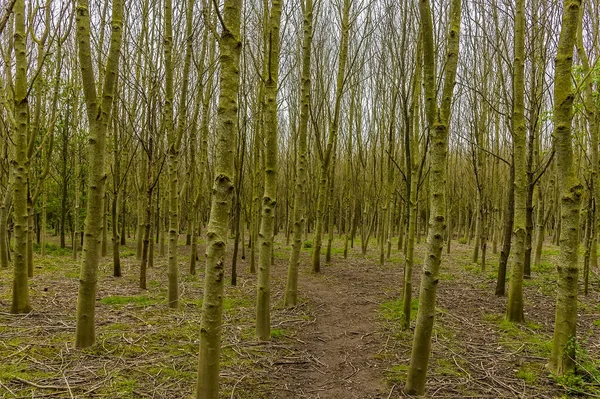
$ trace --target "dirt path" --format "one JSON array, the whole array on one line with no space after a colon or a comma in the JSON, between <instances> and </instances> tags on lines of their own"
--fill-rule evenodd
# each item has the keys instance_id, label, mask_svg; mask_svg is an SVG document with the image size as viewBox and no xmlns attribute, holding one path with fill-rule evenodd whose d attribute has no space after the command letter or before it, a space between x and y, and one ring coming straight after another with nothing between
<instances>
[{"instance_id":1,"label":"dirt path","mask_svg":"<svg viewBox=\"0 0 600 399\"><path fill-rule=\"evenodd\" d=\"M385 288L389 287L398 274L390 267L378 267L370 261L356 260L337 261L335 266L325 267L321 275L306 273L300 274L300 284L303 297L310 298L311 312L314 316L314 321L300 331L296 337L298 341L297 350L302 353L302 360L291 367L282 368L283 391L279 397L310 398L387 398L388 394L384 379L384 362L376 355L384 345L378 324L378 309L384 298Z\"/></svg>"}]
</instances>

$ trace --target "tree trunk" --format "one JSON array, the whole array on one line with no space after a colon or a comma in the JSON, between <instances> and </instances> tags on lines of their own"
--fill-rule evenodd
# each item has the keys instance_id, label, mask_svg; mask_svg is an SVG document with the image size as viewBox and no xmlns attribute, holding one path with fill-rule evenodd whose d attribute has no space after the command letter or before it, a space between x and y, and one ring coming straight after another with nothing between
<instances>
[{"instance_id":1,"label":"tree trunk","mask_svg":"<svg viewBox=\"0 0 600 399\"><path fill-rule=\"evenodd\" d=\"M278 144L277 93L278 87L278 78L280 47L280 25L282 9L281 0L272 0L268 26L269 47L267 76L265 76L265 126L264 188L262 203L262 215L259 236L259 259L258 276L256 332L258 339L263 341L270 340L270 276L273 247L273 239L275 232L275 211L277 190Z\"/></svg>"},{"instance_id":2,"label":"tree trunk","mask_svg":"<svg viewBox=\"0 0 600 399\"><path fill-rule=\"evenodd\" d=\"M421 21L421 31L423 51L423 69L426 119L430 134L430 173L429 177L430 225L427 238L427 248L421 283L418 312L409 369L404 391L410 395L424 395L426 374L431 348L431 338L435 314L436 292L439 281L438 277L442 254L444 233L446 229L445 213L446 209L445 199L446 191L448 139L449 119L458 61L461 12L461 0L452 0L448 16L448 36L447 40L445 74L440 107L436 105L436 81L433 24L429 0L419 1Z\"/></svg>"},{"instance_id":3,"label":"tree trunk","mask_svg":"<svg viewBox=\"0 0 600 399\"><path fill-rule=\"evenodd\" d=\"M95 309L97 282L97 271L100 258L100 245L102 230L102 214L104 210L103 201L105 194L105 184L106 176L104 167L105 161L106 133L112 108L119 65L119 59L122 35L123 1L113 0L110 46L106 66L106 72L101 95L97 96L95 75L93 67L92 56L89 8L87 0L78 0L77 25L76 31L79 48L79 58L88 118L90 139L88 148L89 154L87 207L83 250L84 261L81 267L77 307L75 346L79 348L89 347L95 343Z\"/></svg>"},{"instance_id":4,"label":"tree trunk","mask_svg":"<svg viewBox=\"0 0 600 399\"><path fill-rule=\"evenodd\" d=\"M13 190L14 210L13 215L15 238L11 313L29 313L31 309L29 295L27 258L28 220L27 202L28 204L27 182L29 170L29 163L27 157L27 125L29 114L27 99L27 69L28 63L27 58L25 16L25 0L17 0L13 7L15 31L14 38L15 63L14 102L14 119L16 124L14 134L15 156L12 167L13 175Z\"/></svg>"},{"instance_id":5,"label":"tree trunk","mask_svg":"<svg viewBox=\"0 0 600 399\"><path fill-rule=\"evenodd\" d=\"M220 39L220 52L219 59L221 71L220 75L219 102L217 118L217 133L218 137L215 155L215 172L210 220L207 230L207 243L204 298L202 308L198 377L196 399L219 399L219 371L221 336L224 267L229 219L233 192L234 158L233 150L237 128L237 102L239 86L239 64L241 47L240 36L240 25L242 0L225 0L222 15L224 24Z\"/></svg>"},{"instance_id":6,"label":"tree trunk","mask_svg":"<svg viewBox=\"0 0 600 399\"><path fill-rule=\"evenodd\" d=\"M173 85L174 81L173 76L174 69L172 63L172 48L173 40L172 17L172 0L166 0L164 7L165 36L164 41L165 87L164 117L166 127L168 146L168 211L169 215L168 246L168 307L175 309L179 307L179 281L178 258L179 216L178 210L179 208L178 175L179 153L180 146L178 134L175 130L173 118L173 103L174 99L173 90Z\"/></svg>"},{"instance_id":7,"label":"tree trunk","mask_svg":"<svg viewBox=\"0 0 600 399\"><path fill-rule=\"evenodd\" d=\"M571 85L571 70L573 62L573 51L576 41L578 21L581 17L580 12L581 0L564 0L562 23L555 65L554 92L554 145L556 153L558 184L560 190L562 229L560 240L560 253L557 265L558 279L557 283L556 312L552 351L549 368L555 375L560 376L573 372L575 367L576 344L572 341L576 338L578 281L578 250L579 246L578 233L580 204L583 188L578 181L573 167L572 126L574 94Z\"/></svg>"},{"instance_id":8,"label":"tree trunk","mask_svg":"<svg viewBox=\"0 0 600 399\"><path fill-rule=\"evenodd\" d=\"M14 190L12 184L12 178L7 187L2 204L0 210L0 267L4 269L8 268L10 260L9 257L9 251L8 226L8 216L12 203L12 196Z\"/></svg>"},{"instance_id":9,"label":"tree trunk","mask_svg":"<svg viewBox=\"0 0 600 399\"><path fill-rule=\"evenodd\" d=\"M514 247L510 256L511 269L506 317L510 322L524 322L524 313L523 308L524 304L523 291L524 264L526 237L528 183L526 151L526 123L524 114L525 108L525 97L524 93L525 87L524 74L525 52L525 0L517 0L516 7L516 17L515 21L513 78L514 88L513 115L513 144L514 186L514 198L515 202L513 235Z\"/></svg>"},{"instance_id":10,"label":"tree trunk","mask_svg":"<svg viewBox=\"0 0 600 399\"><path fill-rule=\"evenodd\" d=\"M296 169L297 173L294 196L293 223L293 242L288 267L288 271L284 303L285 307L293 307L297 305L297 291L299 260L302 243L302 234L305 224L306 208L307 156L307 147L308 125L310 114L311 90L311 47L313 31L313 17L312 0L306 0L304 5L302 55L300 120L298 138L298 152Z\"/></svg>"}]
</instances>

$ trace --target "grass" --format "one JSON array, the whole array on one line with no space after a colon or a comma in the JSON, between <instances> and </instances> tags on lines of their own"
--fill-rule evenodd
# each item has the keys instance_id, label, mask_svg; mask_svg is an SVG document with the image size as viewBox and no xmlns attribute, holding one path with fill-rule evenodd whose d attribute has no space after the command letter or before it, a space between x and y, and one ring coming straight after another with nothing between
<instances>
[{"instance_id":1,"label":"grass","mask_svg":"<svg viewBox=\"0 0 600 399\"><path fill-rule=\"evenodd\" d=\"M484 319L496 325L506 340L503 343L517 350L523 344L525 344L526 350L536 357L547 358L550 356L552 342L550 336L548 336L541 331L542 326L538 324L529 322L524 325L513 323L505 319L503 315L488 315L484 315Z\"/></svg>"},{"instance_id":2,"label":"grass","mask_svg":"<svg viewBox=\"0 0 600 399\"><path fill-rule=\"evenodd\" d=\"M568 373L563 376L554 376L555 382L564 387L570 393L578 395L585 395L591 397L600 397L600 360L592 358L584 347L588 346L584 341L580 340L567 344L574 346L575 354L575 372Z\"/></svg>"},{"instance_id":3,"label":"grass","mask_svg":"<svg viewBox=\"0 0 600 399\"><path fill-rule=\"evenodd\" d=\"M276 339L279 338L280 338L286 335L285 331L282 329L271 329L271 337Z\"/></svg>"},{"instance_id":4,"label":"grass","mask_svg":"<svg viewBox=\"0 0 600 399\"><path fill-rule=\"evenodd\" d=\"M0 381L9 381L14 379L19 378L27 380L32 380L45 378L50 377L53 375L52 373L40 371L39 369L31 368L21 364L4 364L0 366Z\"/></svg>"},{"instance_id":5,"label":"grass","mask_svg":"<svg viewBox=\"0 0 600 399\"><path fill-rule=\"evenodd\" d=\"M386 378L390 384L397 385L403 385L406 380L407 375L408 371L408 365L402 364L399 364L392 366L385 371Z\"/></svg>"},{"instance_id":6,"label":"grass","mask_svg":"<svg viewBox=\"0 0 600 399\"><path fill-rule=\"evenodd\" d=\"M547 245L542 248L542 255L549 256L556 256L560 254L560 248L553 245L552 247L548 247Z\"/></svg>"},{"instance_id":7,"label":"grass","mask_svg":"<svg viewBox=\"0 0 600 399\"><path fill-rule=\"evenodd\" d=\"M555 266L553 263L546 261L540 261L539 265L534 265L532 261L532 271L533 273L542 274L550 274L554 272L555 270Z\"/></svg>"},{"instance_id":8,"label":"grass","mask_svg":"<svg viewBox=\"0 0 600 399\"><path fill-rule=\"evenodd\" d=\"M463 375L463 373L458 366L458 365L448 359L444 358L439 358L436 363L435 369L435 373L440 375L452 377L459 377Z\"/></svg>"},{"instance_id":9,"label":"grass","mask_svg":"<svg viewBox=\"0 0 600 399\"><path fill-rule=\"evenodd\" d=\"M403 307L403 300L399 299L397 300L385 302L380 305L380 313L385 320L393 322L399 322L403 318L404 314ZM411 300L411 321L416 319L419 303L417 298Z\"/></svg>"},{"instance_id":10,"label":"grass","mask_svg":"<svg viewBox=\"0 0 600 399\"><path fill-rule=\"evenodd\" d=\"M62 248L58 245L50 243L46 243L46 255L57 256L72 256L72 249L69 247ZM33 249L35 253L41 253L41 244L35 243L33 245Z\"/></svg>"},{"instance_id":11,"label":"grass","mask_svg":"<svg viewBox=\"0 0 600 399\"><path fill-rule=\"evenodd\" d=\"M519 368L516 373L516 377L523 380L528 384L532 384L536 383L538 379L538 375L541 371L537 365L538 364L526 363L522 365Z\"/></svg>"},{"instance_id":12,"label":"grass","mask_svg":"<svg viewBox=\"0 0 600 399\"><path fill-rule=\"evenodd\" d=\"M111 277L111 251L99 269L100 302L102 306L98 309L97 346L79 351L72 351L74 336L72 328L74 304L59 294L56 304L50 305L51 296L47 296L47 309L35 308L42 314L59 309L55 316L62 324L51 325L56 331L36 325L36 319L26 318L18 329L4 327L8 322L0 320L0 340L6 347L4 352L10 357L0 363L0 380L12 388L17 387L18 395L31 397L32 388L13 381L17 377L43 384L63 384L62 376L38 367L39 362L52 365L58 370L64 357L65 365L86 365L74 371L67 366L65 370L70 382L74 372L90 386L107 381L93 393L98 396L130 398L144 397L155 386L157 397L188 397L195 385L200 317L204 279L201 268L196 276L189 275L185 266L181 266L182 306L177 312L166 308L166 289L165 258L157 255L155 268L148 271L148 291L139 291L137 283L138 263L135 258L135 248L126 246L120 249L124 267L124 276L118 280ZM276 349L296 334L296 327L272 329L273 351L256 344L254 325L254 277L247 279L242 276L237 287L226 286L223 298L224 322L223 328L224 346L222 351L223 395L244 398L270 397L269 382L265 380L261 364L272 364L270 356L282 356ZM500 334L500 343L507 353L520 350L531 357L533 362L510 364L511 373L525 385L541 384L548 381L541 359L547 359L550 349L550 337L541 324L513 325L498 315L484 316ZM381 303L378 310L381 322L390 333L386 348L373 354L372 358L382 361L382 372L390 383L400 386L405 382L408 369L408 355L400 352L411 346L412 330L400 331L403 305L402 299ZM46 286L57 292L68 285L52 286L53 282L66 282L65 277L78 279L81 260L72 261L70 248L63 249L49 243L46 257L35 256L36 273L32 290L33 297L47 295L39 289ZM482 273L479 265L471 263L471 250L454 246L451 256L444 255L444 268L439 277L448 286L466 282L485 283L482 288L489 288L489 282L496 279L496 257L488 252L487 270ZM455 326L444 312L454 312L454 305L447 310L438 307L434 327L434 345L442 343L445 348L462 356L465 349L457 337L461 337L460 327ZM582 396L596 384L598 364L580 355L579 374L555 380L569 393ZM467 366L458 355L455 359L446 353L431 357L430 368L433 379L441 377L448 381L462 380ZM525 281L525 285L539 286L554 294L554 264L546 258L538 267L533 267L534 279ZM336 237L332 251L334 265L344 265L342 258L344 239ZM287 259L291 248L280 235L275 251L276 257ZM379 264L379 250L372 236L366 259L375 265ZM314 248L311 240L303 242L303 265L310 265L308 254ZM394 242L389 265L401 264L403 257ZM466 385L456 390L464 396L481 394L474 386ZM349 258L364 259L360 252L360 239L356 239L354 249L349 249ZM600 304L579 298L587 303L586 313L600 312ZM415 254L416 265L422 265L424 239ZM419 304L416 298L411 301L411 321L416 319ZM12 355L31 343L34 335L42 344L32 346L21 354ZM0 299L9 303L9 290L0 287ZM307 314L287 315L283 318L313 319ZM600 319L593 317L594 335L600 326ZM83 397L82 384L74 393L76 397ZM273 313L281 310L278 303L273 303ZM314 278L323 279L330 277L326 272ZM50 336L43 337L40 331L52 331ZM327 242L325 238L322 249L325 254ZM544 255L554 255L553 248ZM71 279L68 287L76 289Z\"/></svg>"}]
</instances>

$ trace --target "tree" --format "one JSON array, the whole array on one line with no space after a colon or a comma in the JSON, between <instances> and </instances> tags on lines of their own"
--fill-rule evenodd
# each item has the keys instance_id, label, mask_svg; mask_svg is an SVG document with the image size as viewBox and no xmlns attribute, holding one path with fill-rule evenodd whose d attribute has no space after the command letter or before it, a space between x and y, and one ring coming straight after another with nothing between
<instances>
[{"instance_id":1,"label":"tree","mask_svg":"<svg viewBox=\"0 0 600 399\"><path fill-rule=\"evenodd\" d=\"M561 376L574 371L575 365L575 347L577 320L577 304L578 286L579 212L583 188L576 177L573 160L572 129L574 95L571 83L571 70L573 63L573 51L576 43L578 22L581 4L581 0L564 0L561 30L555 64L554 89L554 125L553 144L556 152L558 177L557 181L560 192L562 224L560 242L560 252L557 268L558 273L555 324L549 368L555 375Z\"/></svg>"},{"instance_id":2,"label":"tree","mask_svg":"<svg viewBox=\"0 0 600 399\"><path fill-rule=\"evenodd\" d=\"M421 0L419 5L423 54L423 72L426 121L430 136L430 161L431 165L430 176L430 226L427 239L427 249L420 288L419 307L416 324L410 364L405 389L406 394L424 394L426 373L431 347L431 337L435 313L436 294L446 222L445 218L446 206L445 202L447 166L448 129L458 61L461 13L461 0L452 0L449 13L444 83L439 107L436 100L436 87L433 24L429 0Z\"/></svg>"},{"instance_id":3,"label":"tree","mask_svg":"<svg viewBox=\"0 0 600 399\"><path fill-rule=\"evenodd\" d=\"M524 322L523 301L523 283L525 248L527 193L528 188L527 179L526 141L525 110L525 84L524 80L525 48L525 0L516 0L516 7L514 45L512 133L514 145L513 165L514 169L514 222L513 235L514 247L511 252L511 270L507 308L507 319L512 322Z\"/></svg>"},{"instance_id":4,"label":"tree","mask_svg":"<svg viewBox=\"0 0 600 399\"><path fill-rule=\"evenodd\" d=\"M122 39L123 17L123 0L113 0L112 8L110 45L101 92L98 96L96 88L97 83L92 58L89 5L87 0L78 0L77 5L76 33L79 51L79 60L89 128L89 138L88 153L89 165L87 193L87 209L84 232L83 255L84 259L81 268L77 306L75 346L79 348L89 347L95 343L95 308L97 284L97 272L100 256L103 221L106 174L105 168L106 133L110 120L116 88L116 81L119 68L120 51Z\"/></svg>"},{"instance_id":5,"label":"tree","mask_svg":"<svg viewBox=\"0 0 600 399\"><path fill-rule=\"evenodd\" d=\"M313 0L306 0L302 3L303 9L302 67L301 74L300 115L297 150L296 181L294 194L293 223L293 242L289 262L285 297L284 302L286 307L293 307L297 305L297 287L298 279L299 257L302 244L302 234L306 221L306 202L307 160L307 141L311 96L311 49L313 30Z\"/></svg>"},{"instance_id":6,"label":"tree","mask_svg":"<svg viewBox=\"0 0 600 399\"><path fill-rule=\"evenodd\" d=\"M278 76L280 45L280 34L279 30L282 5L280 0L272 0L269 20L268 35L269 39L268 64L268 73L265 77L265 133L264 192L262 202L262 215L259 236L259 256L256 333L259 340L270 340L270 273L273 244L273 239L275 231L275 212L277 189L278 126L277 107Z\"/></svg>"},{"instance_id":7,"label":"tree","mask_svg":"<svg viewBox=\"0 0 600 399\"><path fill-rule=\"evenodd\" d=\"M179 304L179 282L178 257L177 251L179 231L179 219L178 162L183 126L178 126L177 132L174 127L173 106L174 97L173 90L173 78L172 51L173 34L172 21L172 0L165 0L164 9L164 21L165 25L164 42L165 86L164 121L166 129L168 145L168 198L169 220L168 263L168 307L177 308ZM184 78L182 96L187 95L187 82ZM187 58L187 72L189 75L189 54ZM185 107L179 112L185 112Z\"/></svg>"},{"instance_id":8,"label":"tree","mask_svg":"<svg viewBox=\"0 0 600 399\"><path fill-rule=\"evenodd\" d=\"M239 64L241 48L240 27L242 0L225 0L222 12L219 61L221 69L219 85L219 101L217 117L217 132L218 140L215 155L215 168L212 203L209 223L207 227L207 241L205 279L205 285L202 308L202 319L200 329L200 340L198 378L196 395L197 399L219 399L219 372L223 300L224 266L227 245L228 227L233 191L234 158L233 153L235 137L237 130L237 101L239 86Z\"/></svg>"},{"instance_id":9,"label":"tree","mask_svg":"<svg viewBox=\"0 0 600 399\"><path fill-rule=\"evenodd\" d=\"M13 174L13 190L15 242L11 313L27 313L31 310L28 283L27 251L28 225L27 197L28 195L27 184L29 169L28 156L28 129L29 109L28 104L27 69L28 63L27 58L25 16L25 5L24 0L17 0L14 4L15 25L14 30L14 50L16 59L14 85L14 115L13 124L15 132L15 155L12 166Z\"/></svg>"}]
</instances>

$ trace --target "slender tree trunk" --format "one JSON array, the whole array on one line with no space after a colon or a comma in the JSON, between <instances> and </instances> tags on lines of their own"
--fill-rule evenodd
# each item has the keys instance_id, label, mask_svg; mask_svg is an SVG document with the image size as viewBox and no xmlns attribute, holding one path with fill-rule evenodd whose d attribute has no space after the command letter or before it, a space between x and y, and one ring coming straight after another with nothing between
<instances>
[{"instance_id":1,"label":"slender tree trunk","mask_svg":"<svg viewBox=\"0 0 600 399\"><path fill-rule=\"evenodd\" d=\"M169 215L168 254L168 307L175 309L179 307L179 284L178 253L177 253L179 230L179 196L178 172L180 141L179 134L175 131L173 117L173 103L174 99L173 90L173 85L174 81L173 77L172 52L173 33L172 24L172 0L165 0L164 7L165 35L164 40L165 86L164 118L166 127L168 146L168 211ZM177 128L182 129L182 125Z\"/></svg>"},{"instance_id":2,"label":"slender tree trunk","mask_svg":"<svg viewBox=\"0 0 600 399\"><path fill-rule=\"evenodd\" d=\"M515 22L513 80L514 90L513 113L513 124L512 128L514 148L513 164L514 168L514 195L515 203L513 235L514 247L510 256L511 269L506 317L510 322L524 322L524 307L523 288L525 248L526 243L527 203L528 187L527 183L526 134L525 115L525 93L524 69L525 59L525 0L517 0Z\"/></svg>"},{"instance_id":3,"label":"slender tree trunk","mask_svg":"<svg viewBox=\"0 0 600 399\"><path fill-rule=\"evenodd\" d=\"M533 191L536 189L531 178L532 175L528 172L528 189L526 207L526 232L525 241L524 264L524 278L528 280L531 276L531 257L532 253L533 231L533 210L534 212L533 203Z\"/></svg>"},{"instance_id":4,"label":"slender tree trunk","mask_svg":"<svg viewBox=\"0 0 600 399\"><path fill-rule=\"evenodd\" d=\"M121 277L120 247L119 226L119 206L121 177L120 164L118 124L114 118L113 120L113 162L114 166L113 179L113 194L111 210L112 227L113 259L113 277ZM116 113L115 109L112 113Z\"/></svg>"},{"instance_id":5,"label":"slender tree trunk","mask_svg":"<svg viewBox=\"0 0 600 399\"><path fill-rule=\"evenodd\" d=\"M308 125L310 114L311 90L311 47L313 31L313 15L312 0L306 0L304 4L302 54L300 121L298 137L297 175L295 187L293 217L293 242L288 267L288 271L284 303L286 307L293 307L297 305L297 291L299 260L302 243L302 234L306 221L306 208L307 156Z\"/></svg>"},{"instance_id":6,"label":"slender tree trunk","mask_svg":"<svg viewBox=\"0 0 600 399\"><path fill-rule=\"evenodd\" d=\"M103 201L104 207L102 215L102 232L101 253L102 257L106 257L108 253L108 219L109 205L108 196L106 192Z\"/></svg>"},{"instance_id":7,"label":"slender tree trunk","mask_svg":"<svg viewBox=\"0 0 600 399\"><path fill-rule=\"evenodd\" d=\"M34 223L33 206L31 198L28 187L27 202L27 222L28 226L27 243L27 272L29 278L33 278L33 274L34 269L33 262L33 237Z\"/></svg>"},{"instance_id":8,"label":"slender tree trunk","mask_svg":"<svg viewBox=\"0 0 600 399\"><path fill-rule=\"evenodd\" d=\"M277 100L279 62L280 46L280 33L279 28L281 19L282 5L280 0L272 0L269 20L268 33L269 38L268 69L265 85L265 127L264 188L262 203L262 214L259 235L259 260L258 275L256 332L258 339L263 341L270 340L270 276L273 246L273 239L275 232L275 210L277 189L278 147L278 133Z\"/></svg>"},{"instance_id":9,"label":"slender tree trunk","mask_svg":"<svg viewBox=\"0 0 600 399\"><path fill-rule=\"evenodd\" d=\"M79 50L79 58L88 118L90 137L88 150L89 154L87 207L83 250L84 260L81 269L77 307L75 346L79 348L89 347L95 343L95 308L97 284L97 271L100 258L100 243L102 231L102 218L106 176L104 166L105 160L106 132L109 122L115 93L116 77L118 73L123 21L123 1L113 0L110 45L106 66L106 72L101 95L97 96L95 75L92 60L90 21L88 0L77 0L77 38Z\"/></svg>"},{"instance_id":10,"label":"slender tree trunk","mask_svg":"<svg viewBox=\"0 0 600 399\"><path fill-rule=\"evenodd\" d=\"M220 75L219 100L217 119L217 133L218 137L215 155L215 172L210 220L207 230L207 241L204 297L202 309L197 391L196 395L197 399L219 399L219 372L224 274L224 263L233 189L234 160L233 151L235 136L237 132L237 102L239 86L239 64L241 47L240 36L240 25L242 4L242 0L225 0L222 14L224 24L220 39L220 52L219 59L221 71Z\"/></svg>"},{"instance_id":11,"label":"slender tree trunk","mask_svg":"<svg viewBox=\"0 0 600 399\"><path fill-rule=\"evenodd\" d=\"M584 287L585 293L587 296L589 273L589 267L597 267L597 248L598 232L600 228L600 216L597 208L600 203L600 183L597 178L600 174L600 166L598 152L600 112L594 102L593 83L589 80L585 83L584 94L584 103L585 115L588 123L590 140L589 144L590 150L591 166L591 184L592 188L594 216L590 223L594 224L591 230L590 243L590 260L588 266L584 271ZM590 73L590 66L588 57L584 46L583 37L583 15L578 19L577 38L576 44L577 48L577 52L582 64L582 73L587 77ZM582 15L584 11L582 7L581 11Z\"/></svg>"},{"instance_id":12,"label":"slender tree trunk","mask_svg":"<svg viewBox=\"0 0 600 399\"><path fill-rule=\"evenodd\" d=\"M578 233L580 204L583 188L578 181L573 167L572 118L574 95L571 82L571 70L573 62L573 51L576 41L578 21L581 17L580 12L581 0L564 0L562 23L555 65L554 92L554 132L553 136L556 155L563 231L560 238L560 253L557 265L558 278L557 287L555 324L551 357L548 367L555 375L561 376L574 371L575 367L576 345L572 341L576 339L578 288L578 250L579 246Z\"/></svg>"},{"instance_id":13,"label":"slender tree trunk","mask_svg":"<svg viewBox=\"0 0 600 399\"><path fill-rule=\"evenodd\" d=\"M27 205L28 201L27 184L29 169L27 155L27 126L29 115L27 96L27 69L28 63L27 58L25 16L25 0L17 0L14 5L14 48L16 61L15 65L14 100L14 120L16 124L14 134L15 156L12 167L13 175L13 189L14 209L13 216L15 236L15 249L14 256L11 313L29 313L31 309L29 295L27 260L28 216Z\"/></svg>"},{"instance_id":14,"label":"slender tree trunk","mask_svg":"<svg viewBox=\"0 0 600 399\"><path fill-rule=\"evenodd\" d=\"M514 212L515 208L514 203L514 162L510 166L510 173L506 205L504 213L503 238L503 246L500 254L498 272L495 293L496 296L505 296L506 277L507 265L511 250L511 242L514 220Z\"/></svg>"},{"instance_id":15,"label":"slender tree trunk","mask_svg":"<svg viewBox=\"0 0 600 399\"><path fill-rule=\"evenodd\" d=\"M47 192L45 184L43 189L42 206L42 218L40 231L41 239L41 254L43 258L46 254L46 244L47 240L46 236L47 222ZM0 221L0 226L2 225ZM1 234L0 239L1 241ZM1 215L0 218L1 221Z\"/></svg>"},{"instance_id":16,"label":"slender tree trunk","mask_svg":"<svg viewBox=\"0 0 600 399\"><path fill-rule=\"evenodd\" d=\"M12 178L8 185L6 190L0 211L0 267L4 269L8 268L10 260L9 258L9 254L8 223L8 216L12 203L12 197L14 190L12 184Z\"/></svg>"},{"instance_id":17,"label":"slender tree trunk","mask_svg":"<svg viewBox=\"0 0 600 399\"><path fill-rule=\"evenodd\" d=\"M80 178L81 180L79 165L78 153L76 151L74 163L75 163L75 183L74 188L75 194L74 203L73 229L72 240L72 259L77 261L78 257L78 244L79 240L78 233L79 229L80 197Z\"/></svg>"},{"instance_id":18,"label":"slender tree trunk","mask_svg":"<svg viewBox=\"0 0 600 399\"><path fill-rule=\"evenodd\" d=\"M403 301L403 317L401 321L401 329L406 330L410 327L411 315L412 291L412 278L414 262L414 251L417 216L418 186L420 175L419 171L420 157L418 141L419 143L421 116L420 107L422 79L423 58L422 49L422 43L420 39L416 51L415 73L413 74L412 99L409 121L412 125L408 127L405 135L406 157L406 163L408 174L409 183L408 190L408 206L409 218L408 223L406 259L404 270Z\"/></svg>"},{"instance_id":19,"label":"slender tree trunk","mask_svg":"<svg viewBox=\"0 0 600 399\"><path fill-rule=\"evenodd\" d=\"M405 392L410 395L424 395L426 374L431 348L431 338L435 315L436 293L443 246L443 240L446 227L445 215L446 207L445 201L447 172L448 129L458 61L461 18L461 0L452 0L448 16L448 33L447 40L445 74L440 107L436 105L436 86L433 24L429 0L421 0L419 4L421 23L423 54L423 69L426 119L430 134L430 173L429 177L430 205L430 225L427 238L427 249L421 283L418 312L409 369L405 386Z\"/></svg>"},{"instance_id":20,"label":"slender tree trunk","mask_svg":"<svg viewBox=\"0 0 600 399\"><path fill-rule=\"evenodd\" d=\"M152 210L153 190L154 186L153 181L153 156L154 148L152 127L150 127L150 137L148 141L147 151L148 163L146 180L148 189L147 194L146 208L143 237L143 246L140 270L140 289L147 289L147 268L149 261L149 257L152 256L151 243L153 242L151 233L152 217ZM152 110L148 112L148 119L150 120L154 117ZM152 121L150 123L151 126Z\"/></svg>"},{"instance_id":21,"label":"slender tree trunk","mask_svg":"<svg viewBox=\"0 0 600 399\"><path fill-rule=\"evenodd\" d=\"M535 267L540 265L543 246L544 239L545 235L545 205L542 190L538 190L537 206L536 225L535 246L533 265Z\"/></svg>"},{"instance_id":22,"label":"slender tree trunk","mask_svg":"<svg viewBox=\"0 0 600 399\"><path fill-rule=\"evenodd\" d=\"M593 230L594 230L593 222L594 218L593 201L593 197L590 195L588 199L586 218L585 238L584 240L585 250L584 254L583 271L584 295L588 295L589 274L590 262L592 246L592 242L594 234Z\"/></svg>"}]
</instances>

